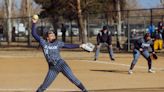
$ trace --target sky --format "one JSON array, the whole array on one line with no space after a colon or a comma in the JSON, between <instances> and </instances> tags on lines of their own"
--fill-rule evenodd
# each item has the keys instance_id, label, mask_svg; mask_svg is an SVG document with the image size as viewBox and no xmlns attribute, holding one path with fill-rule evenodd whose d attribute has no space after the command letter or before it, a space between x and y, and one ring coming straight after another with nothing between
<instances>
[{"instance_id":1,"label":"sky","mask_svg":"<svg viewBox=\"0 0 164 92\"><path fill-rule=\"evenodd\" d=\"M138 0L139 4L144 8L154 8L159 5L160 5L160 0Z\"/></svg>"}]
</instances>

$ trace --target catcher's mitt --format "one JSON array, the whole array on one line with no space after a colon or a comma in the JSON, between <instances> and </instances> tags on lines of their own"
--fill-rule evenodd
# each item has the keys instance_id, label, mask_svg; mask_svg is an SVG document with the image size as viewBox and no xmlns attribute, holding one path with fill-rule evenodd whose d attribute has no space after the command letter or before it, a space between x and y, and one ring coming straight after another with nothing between
<instances>
[{"instance_id":1,"label":"catcher's mitt","mask_svg":"<svg viewBox=\"0 0 164 92\"><path fill-rule=\"evenodd\" d=\"M81 47L83 49L88 52L92 52L94 49L95 47L96 46L91 43L84 43L86 44L82 44Z\"/></svg>"}]
</instances>

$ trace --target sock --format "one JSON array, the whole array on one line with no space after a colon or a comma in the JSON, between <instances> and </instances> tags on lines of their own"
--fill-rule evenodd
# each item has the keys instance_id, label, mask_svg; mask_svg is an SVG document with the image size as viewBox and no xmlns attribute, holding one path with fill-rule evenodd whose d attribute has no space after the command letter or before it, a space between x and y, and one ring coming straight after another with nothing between
<instances>
[{"instance_id":1,"label":"sock","mask_svg":"<svg viewBox=\"0 0 164 92\"><path fill-rule=\"evenodd\" d=\"M147 58L148 64L148 69L151 69L152 67L152 61L150 57Z\"/></svg>"},{"instance_id":2,"label":"sock","mask_svg":"<svg viewBox=\"0 0 164 92\"><path fill-rule=\"evenodd\" d=\"M134 68L135 64L132 63L130 67L130 71L131 70Z\"/></svg>"}]
</instances>

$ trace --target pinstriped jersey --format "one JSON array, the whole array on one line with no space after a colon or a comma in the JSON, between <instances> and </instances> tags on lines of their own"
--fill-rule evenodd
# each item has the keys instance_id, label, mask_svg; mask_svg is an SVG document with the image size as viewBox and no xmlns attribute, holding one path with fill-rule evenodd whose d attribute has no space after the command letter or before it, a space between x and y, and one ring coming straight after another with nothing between
<instances>
[{"instance_id":1,"label":"pinstriped jersey","mask_svg":"<svg viewBox=\"0 0 164 92\"><path fill-rule=\"evenodd\" d=\"M154 51L153 42L152 40L147 41L143 38L138 39L135 43L134 41L134 44L135 49L136 49L140 50L138 49L141 48L144 50L148 50L151 46L152 50L153 51Z\"/></svg>"},{"instance_id":2,"label":"pinstriped jersey","mask_svg":"<svg viewBox=\"0 0 164 92\"><path fill-rule=\"evenodd\" d=\"M55 62L61 59L60 51L60 47L61 49L64 45L64 42L57 40L51 43L48 42L43 39L40 40L40 45L42 46L44 54L48 62Z\"/></svg>"},{"instance_id":3,"label":"pinstriped jersey","mask_svg":"<svg viewBox=\"0 0 164 92\"><path fill-rule=\"evenodd\" d=\"M59 59L61 59L60 52L60 48L69 48L67 49L71 48L69 49L75 48L79 48L79 45L77 44L64 44L64 42L57 40L53 41L52 43L48 42L39 36L36 32L35 23L33 23L32 26L32 34L35 39L39 42L43 49L43 52L46 58L47 62L53 62L55 64L60 61L61 63L65 61L61 60Z\"/></svg>"}]
</instances>

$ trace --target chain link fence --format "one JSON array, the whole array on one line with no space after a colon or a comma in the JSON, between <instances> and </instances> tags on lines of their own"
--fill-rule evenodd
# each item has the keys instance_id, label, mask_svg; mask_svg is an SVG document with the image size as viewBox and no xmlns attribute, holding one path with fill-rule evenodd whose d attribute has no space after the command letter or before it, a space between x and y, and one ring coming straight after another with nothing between
<instances>
[{"instance_id":1,"label":"chain link fence","mask_svg":"<svg viewBox=\"0 0 164 92\"><path fill-rule=\"evenodd\" d=\"M112 42L115 50L118 48L118 42L117 38L120 37L120 42L119 44L122 49L122 50L129 51L133 49L133 41L135 41L138 37L142 37L148 30L149 25L151 24L155 25L156 30L159 22L164 22L164 9L160 8L156 9L155 8L153 9L146 9L130 10L126 10L118 11L122 13L121 21L122 19L121 24L122 29L120 34L118 34L117 28L118 24L117 23L117 18L116 20L114 16L109 15L113 13L117 13L117 11L110 12L110 14L107 13L93 13L87 14L87 16L85 19L86 28L85 29L87 32L88 41L93 43L96 44L96 37L104 25L108 25L108 29L111 31L113 40ZM33 38L34 37L29 36L31 30L29 28L31 24L29 24L29 19L31 19L27 17L21 18L11 18L12 26L12 43L20 46L23 44L24 46L28 46L28 43L30 39L32 43L32 45L36 46L38 45ZM78 27L77 21L74 20L70 21L61 19L57 25L57 36L59 40L63 40L62 39L61 25L63 22L67 30L66 33L66 43L73 43L80 44L80 33ZM53 24L52 23L53 19L46 18L48 19L40 19L36 27L37 33L41 36L43 36L45 31L48 30L54 30ZM1 46L5 45L6 42L7 44L7 32L6 19L2 18L0 18L0 42Z\"/></svg>"}]
</instances>

